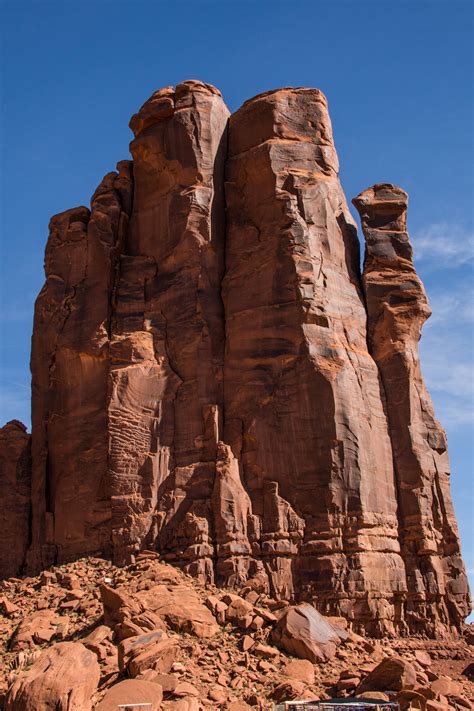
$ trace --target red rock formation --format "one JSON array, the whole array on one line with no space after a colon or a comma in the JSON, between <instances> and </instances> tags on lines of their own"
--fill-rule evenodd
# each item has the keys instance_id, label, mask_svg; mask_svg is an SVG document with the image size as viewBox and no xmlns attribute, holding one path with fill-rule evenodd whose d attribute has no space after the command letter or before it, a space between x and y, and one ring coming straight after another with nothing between
<instances>
[{"instance_id":1,"label":"red rock formation","mask_svg":"<svg viewBox=\"0 0 474 711\"><path fill-rule=\"evenodd\" d=\"M357 234L338 177L338 165L325 96L317 89L283 89L256 96L230 117L219 92L211 85L190 81L157 91L131 120L133 161L119 163L117 172L106 176L93 197L90 211L82 206L53 217L46 253L46 283L37 300L33 341L32 526L14 552L1 553L16 573L23 564L27 535L33 537L27 561L30 570L92 553L112 557L121 565L146 546L206 583L242 587L283 599L314 602L321 612L347 618L352 626L376 634L458 630L467 608L467 591L448 488L445 441L422 385L415 343L428 306L414 271L403 220L406 203L403 193L383 188L359 198L368 242L364 275L361 281ZM153 607L120 617L118 633L123 639L154 627L157 613ZM15 468L15 452L5 466L9 473Z\"/></svg>"},{"instance_id":2,"label":"red rock formation","mask_svg":"<svg viewBox=\"0 0 474 711\"><path fill-rule=\"evenodd\" d=\"M205 541L211 509L210 499L214 481L217 435L222 406L222 377L224 338L220 288L224 265L224 215L223 176L228 112L217 89L199 82L185 82L174 89L170 87L156 92L130 121L135 138L130 147L134 160L134 206L116 294L117 303L111 347L111 395L109 406L113 544L116 561L124 561L142 542L159 543L169 559L205 578L212 578L212 550Z\"/></svg>"},{"instance_id":3,"label":"red rock formation","mask_svg":"<svg viewBox=\"0 0 474 711\"><path fill-rule=\"evenodd\" d=\"M0 578L15 576L19 573L29 544L31 496L31 456L30 435L26 433L26 428L20 421L12 420L0 429L0 527L1 531L0 556Z\"/></svg>"},{"instance_id":4,"label":"red rock formation","mask_svg":"<svg viewBox=\"0 0 474 711\"><path fill-rule=\"evenodd\" d=\"M467 582L460 554L458 531L450 496L449 467L445 432L435 417L432 403L421 374L418 346L422 326L431 313L423 286L415 270L406 224L408 197L403 190L390 184L378 184L360 194L353 201L360 214L366 242L363 276L363 282L367 305L369 346L380 371L384 385L398 490L401 548L407 571L408 594L406 605L406 623L411 630L422 631L449 628L454 620L467 616L469 610Z\"/></svg>"},{"instance_id":5,"label":"red rock formation","mask_svg":"<svg viewBox=\"0 0 474 711\"><path fill-rule=\"evenodd\" d=\"M354 614L359 619L382 619L390 627L396 596L405 593L404 564L399 554L397 504L390 443L380 393L379 371L367 350L365 326L366 316L359 285L357 234L338 179L338 166L325 96L318 90L285 89L252 98L230 118L226 192L228 216L225 275L223 293L226 317L225 436L241 464L243 479L252 499L253 510L264 522L261 552L275 594L300 595L316 600L324 612Z\"/></svg>"},{"instance_id":6,"label":"red rock formation","mask_svg":"<svg viewBox=\"0 0 474 711\"><path fill-rule=\"evenodd\" d=\"M131 201L130 162L124 161L117 165L119 173L109 173L103 180L92 197L90 211L82 206L52 217L45 259L46 282L36 302L31 361L32 379L32 472L33 542L29 557L31 567L46 566L54 560L68 560L86 553L111 553L110 537L111 497L108 469L107 397L109 364L108 360L113 291L118 258L126 235Z\"/></svg>"}]
</instances>

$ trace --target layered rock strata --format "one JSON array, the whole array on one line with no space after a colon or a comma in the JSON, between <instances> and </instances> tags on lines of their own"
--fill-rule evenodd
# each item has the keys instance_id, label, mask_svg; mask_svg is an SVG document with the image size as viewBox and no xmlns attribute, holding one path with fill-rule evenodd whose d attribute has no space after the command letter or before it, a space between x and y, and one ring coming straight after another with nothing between
<instances>
[{"instance_id":1,"label":"layered rock strata","mask_svg":"<svg viewBox=\"0 0 474 711\"><path fill-rule=\"evenodd\" d=\"M282 89L255 97L230 116L219 92L209 85L191 81L157 91L131 120L133 161L124 161L100 183L89 208L79 207L52 218L46 254L46 284L37 300L33 341L32 518L27 566L31 570L87 554L102 554L122 564L147 547L204 582L255 589L281 599L312 601L323 613L345 616L353 626L375 634L454 632L468 609L468 595L449 495L445 441L422 385L415 342L429 309L414 269L403 219L406 201L400 189L376 187L359 197L367 239L365 270L361 279L357 233L342 191L326 99L317 89ZM25 565L24 545L8 558L17 572Z\"/></svg>"},{"instance_id":2,"label":"layered rock strata","mask_svg":"<svg viewBox=\"0 0 474 711\"><path fill-rule=\"evenodd\" d=\"M410 629L424 631L429 624L435 632L436 620L446 626L452 616L463 616L465 609L466 579L460 552L458 531L450 494L450 473L445 432L435 417L433 406L421 373L418 344L423 324L431 314L423 284L416 273L406 223L408 196L403 190L390 184L378 184L357 196L353 201L360 214L366 245L362 281L367 303L369 348L379 369L384 387L398 493L401 550L407 573L407 589L406 614Z\"/></svg>"}]
</instances>

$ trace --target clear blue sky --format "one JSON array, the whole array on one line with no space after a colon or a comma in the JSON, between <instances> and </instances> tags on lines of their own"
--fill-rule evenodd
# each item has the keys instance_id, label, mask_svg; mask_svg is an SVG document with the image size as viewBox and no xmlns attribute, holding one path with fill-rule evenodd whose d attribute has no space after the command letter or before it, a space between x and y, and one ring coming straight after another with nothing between
<instances>
[{"instance_id":1,"label":"clear blue sky","mask_svg":"<svg viewBox=\"0 0 474 711\"><path fill-rule=\"evenodd\" d=\"M128 155L129 117L155 89L194 77L218 86L231 110L256 93L280 86L319 86L328 97L341 166L341 178L348 200L376 181L394 182L410 193L409 225L420 271L428 290L435 314L425 328L422 346L424 370L439 416L448 432L453 473L452 485L466 562L474 584L473 475L473 252L473 2L469 0L365 0L343 1L289 0L283 2L236 0L92 1L31 2L0 0L2 32L1 173L0 421L17 418L29 423L29 357L33 301L43 282L42 262L50 215L87 201L103 175Z\"/></svg>"}]
</instances>

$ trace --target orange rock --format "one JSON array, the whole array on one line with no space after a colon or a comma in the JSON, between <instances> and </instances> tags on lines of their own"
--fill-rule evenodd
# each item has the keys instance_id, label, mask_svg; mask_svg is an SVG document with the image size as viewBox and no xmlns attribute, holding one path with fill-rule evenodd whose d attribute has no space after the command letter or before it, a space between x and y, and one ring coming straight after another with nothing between
<instances>
[{"instance_id":1,"label":"orange rock","mask_svg":"<svg viewBox=\"0 0 474 711\"><path fill-rule=\"evenodd\" d=\"M129 679L120 682L111 687L106 693L101 702L95 707L95 711L117 711L118 704L133 704L146 703L152 705L147 707L147 711L160 711L163 693L161 686L157 683L144 680L133 679Z\"/></svg>"},{"instance_id":2,"label":"orange rock","mask_svg":"<svg viewBox=\"0 0 474 711\"><path fill-rule=\"evenodd\" d=\"M79 643L61 642L43 650L39 658L28 671L17 678L7 694L5 707L6 711L28 711L35 709L61 708L67 711L90 711L92 695L96 690L100 674L99 666L95 655Z\"/></svg>"},{"instance_id":3,"label":"orange rock","mask_svg":"<svg viewBox=\"0 0 474 711\"><path fill-rule=\"evenodd\" d=\"M462 694L462 688L460 684L454 681L449 677L445 676L441 676L431 683L431 688L437 696L441 695L446 696L457 695Z\"/></svg>"},{"instance_id":4,"label":"orange rock","mask_svg":"<svg viewBox=\"0 0 474 711\"><path fill-rule=\"evenodd\" d=\"M391 657L385 659L371 672L361 682L357 690L358 696L367 691L384 691L388 690L399 691L403 689L413 689L416 684L416 671L412 664L399 657Z\"/></svg>"},{"instance_id":5,"label":"orange rock","mask_svg":"<svg viewBox=\"0 0 474 711\"><path fill-rule=\"evenodd\" d=\"M314 684L315 676L314 667L312 663L305 659L300 659L298 660L292 660L286 663L282 671L284 675L294 680L301 681L309 685Z\"/></svg>"},{"instance_id":6,"label":"orange rock","mask_svg":"<svg viewBox=\"0 0 474 711\"><path fill-rule=\"evenodd\" d=\"M342 190L327 101L319 89L286 87L255 96L230 116L217 88L196 80L155 91L131 120L133 161L123 161L100 182L89 207L76 207L52 217L45 258L46 282L36 301L32 346L32 437L15 421L0 430L0 505L4 535L0 545L0 567L10 574L31 571L98 552L120 564L151 567L130 600L106 600L106 619L119 637L134 636L154 623L135 604L135 594L148 606L147 590L166 596L168 609L152 609L169 627L203 637L217 634L216 620L196 610L183 616L175 596L180 582L159 577L156 553L205 583L245 590L243 597L281 615L286 601L315 600L320 609L350 621L350 626L371 636L459 634L470 603L450 496L446 442L421 377L417 342L430 308L414 267L406 224L407 195L397 186L379 183L355 198L367 242L362 276L356 227ZM57 602L64 612L91 614L93 610L77 591L85 583L78 567L63 583L71 593ZM236 623L246 630L256 615L271 624L277 623L258 609ZM222 625L226 610L218 604L213 610Z\"/></svg>"},{"instance_id":7,"label":"orange rock","mask_svg":"<svg viewBox=\"0 0 474 711\"><path fill-rule=\"evenodd\" d=\"M422 650L415 650L414 655L415 659L419 664L425 668L429 668L432 664L432 660L429 654L426 652Z\"/></svg>"},{"instance_id":8,"label":"orange rock","mask_svg":"<svg viewBox=\"0 0 474 711\"><path fill-rule=\"evenodd\" d=\"M399 514L401 525L401 554L405 564L408 595L419 600L418 624L413 620L412 631L446 631L444 620L449 618L459 629L459 619L468 614L468 584L460 554L458 531L451 502L446 435L435 417L433 406L421 374L418 347L422 326L431 313L423 285L415 270L412 251L406 227L408 196L400 187L385 183L375 185L354 198L353 202L360 214L366 243L362 280L367 304L369 347L379 369L386 398L395 472L399 494ZM454 585L449 584L443 571L456 570Z\"/></svg>"},{"instance_id":9,"label":"orange rock","mask_svg":"<svg viewBox=\"0 0 474 711\"><path fill-rule=\"evenodd\" d=\"M56 639L62 639L66 636L69 625L69 621L67 617L55 613L48 610L44 610L33 614L23 619L14 632L10 646L11 650L19 650L27 648L37 644L41 644Z\"/></svg>"},{"instance_id":10,"label":"orange rock","mask_svg":"<svg viewBox=\"0 0 474 711\"><path fill-rule=\"evenodd\" d=\"M31 505L31 438L23 424L15 419L0 428L0 522L2 533L0 545L0 577L11 577L20 573L24 566L30 533L29 512Z\"/></svg>"},{"instance_id":11,"label":"orange rock","mask_svg":"<svg viewBox=\"0 0 474 711\"><path fill-rule=\"evenodd\" d=\"M118 659L119 667L121 672L127 671L130 677L135 677L147 669L151 669L163 673L168 673L171 669L179 653L179 647L176 640L170 639L162 630L128 638L120 643L118 649Z\"/></svg>"},{"instance_id":12,"label":"orange rock","mask_svg":"<svg viewBox=\"0 0 474 711\"><path fill-rule=\"evenodd\" d=\"M300 681L289 679L279 684L273 689L272 698L277 702L282 702L294 699L302 699L305 692L305 684Z\"/></svg>"},{"instance_id":13,"label":"orange rock","mask_svg":"<svg viewBox=\"0 0 474 711\"><path fill-rule=\"evenodd\" d=\"M340 638L335 628L327 622L323 616L319 614L315 608L308 604L303 604L286 609L273 631L273 640L291 654L314 663L326 661L334 656Z\"/></svg>"}]
</instances>

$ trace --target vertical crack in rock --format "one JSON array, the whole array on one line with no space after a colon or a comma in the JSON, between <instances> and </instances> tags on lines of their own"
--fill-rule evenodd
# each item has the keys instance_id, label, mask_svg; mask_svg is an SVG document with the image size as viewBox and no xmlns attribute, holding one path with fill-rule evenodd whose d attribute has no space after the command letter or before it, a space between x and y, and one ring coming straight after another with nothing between
<instances>
[{"instance_id":1,"label":"vertical crack in rock","mask_svg":"<svg viewBox=\"0 0 474 711\"><path fill-rule=\"evenodd\" d=\"M449 468L445 433L435 417L432 403L421 374L418 344L424 322L431 314L423 285L415 270L411 246L406 228L407 195L401 188L388 184L377 184L357 196L353 202L360 214L366 243L363 276L368 312L368 335L371 352L380 370L385 390L398 489L402 551L407 573L408 591L406 606L406 625L411 632L451 632L469 612L469 597L467 581L460 553L458 532L450 495Z\"/></svg>"}]
</instances>

